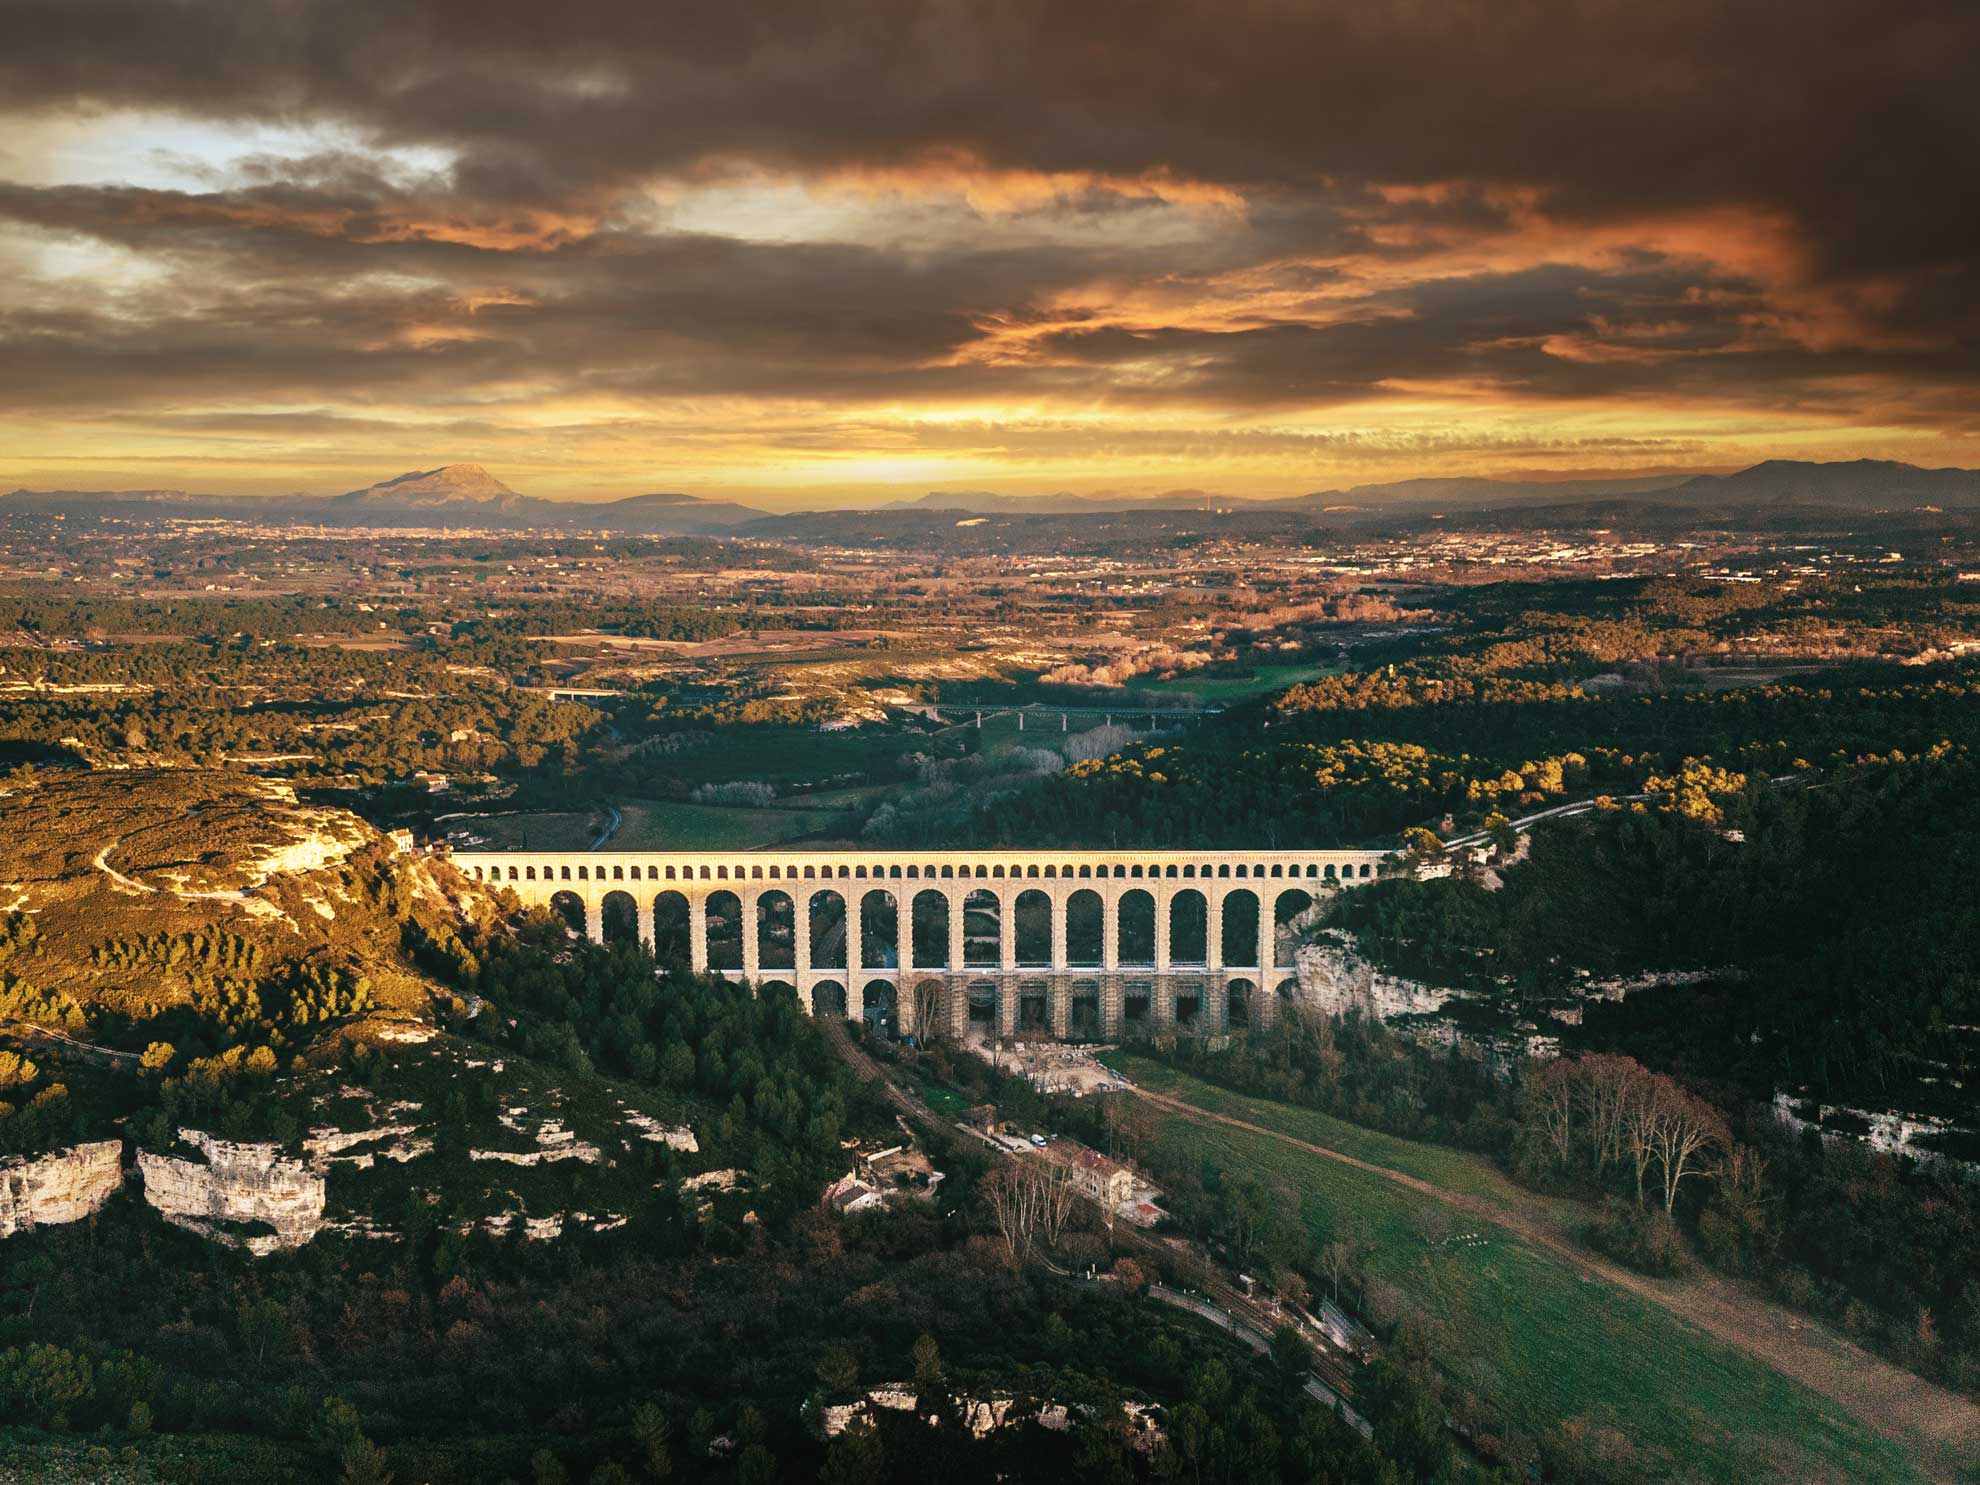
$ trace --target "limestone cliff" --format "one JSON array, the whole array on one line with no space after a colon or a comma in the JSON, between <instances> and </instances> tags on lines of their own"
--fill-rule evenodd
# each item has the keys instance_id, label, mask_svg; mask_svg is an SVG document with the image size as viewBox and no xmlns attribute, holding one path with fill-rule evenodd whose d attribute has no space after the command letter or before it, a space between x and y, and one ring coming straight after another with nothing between
<instances>
[{"instance_id":1,"label":"limestone cliff","mask_svg":"<svg viewBox=\"0 0 1980 1485\"><path fill-rule=\"evenodd\" d=\"M78 1221L96 1212L118 1188L123 1179L121 1141L112 1140L87 1143L35 1157L10 1157L0 1161L0 1239L34 1228Z\"/></svg>"},{"instance_id":2,"label":"limestone cliff","mask_svg":"<svg viewBox=\"0 0 1980 1485\"><path fill-rule=\"evenodd\" d=\"M139 1161L146 1201L169 1222L260 1256L305 1244L323 1227L326 1185L323 1174L302 1161L283 1156L279 1145L239 1144L218 1140L198 1130L180 1129L179 1142L198 1152L199 1159L140 1152Z\"/></svg>"},{"instance_id":3,"label":"limestone cliff","mask_svg":"<svg viewBox=\"0 0 1980 1485\"><path fill-rule=\"evenodd\" d=\"M1559 1052L1559 1037L1541 1032L1532 1022L1518 1019L1514 1007L1483 991L1429 985L1384 972L1361 955L1355 937L1342 929L1327 929L1317 941L1300 946L1297 956L1301 1001L1330 1017L1355 1012L1383 1023L1412 1040L1429 1045L1466 1047L1481 1053L1503 1073L1521 1058L1553 1056Z\"/></svg>"},{"instance_id":4,"label":"limestone cliff","mask_svg":"<svg viewBox=\"0 0 1980 1485\"><path fill-rule=\"evenodd\" d=\"M1321 940L1298 947L1297 966L1302 998L1327 1015L1342 1015L1354 1010L1383 1021L1402 1015L1435 1015L1452 1000L1464 998L1467 992L1424 984L1385 973L1360 955L1354 936L1340 929L1328 930Z\"/></svg>"}]
</instances>

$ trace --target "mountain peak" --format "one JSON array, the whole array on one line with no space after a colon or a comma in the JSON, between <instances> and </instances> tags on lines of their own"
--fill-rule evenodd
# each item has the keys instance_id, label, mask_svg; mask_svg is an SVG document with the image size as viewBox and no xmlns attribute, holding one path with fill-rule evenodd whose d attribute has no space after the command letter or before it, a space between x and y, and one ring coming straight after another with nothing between
<instances>
[{"instance_id":1,"label":"mountain peak","mask_svg":"<svg viewBox=\"0 0 1980 1485\"><path fill-rule=\"evenodd\" d=\"M455 463L424 471L411 471L346 494L341 498L349 502L401 506L419 506L458 503L486 503L511 504L523 498L477 463Z\"/></svg>"}]
</instances>

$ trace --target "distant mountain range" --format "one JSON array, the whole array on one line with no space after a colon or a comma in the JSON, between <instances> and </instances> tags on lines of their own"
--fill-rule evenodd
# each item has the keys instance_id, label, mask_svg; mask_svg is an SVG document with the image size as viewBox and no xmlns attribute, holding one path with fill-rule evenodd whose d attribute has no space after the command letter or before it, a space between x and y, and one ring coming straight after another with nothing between
<instances>
[{"instance_id":1,"label":"distant mountain range","mask_svg":"<svg viewBox=\"0 0 1980 1485\"><path fill-rule=\"evenodd\" d=\"M1578 509L1613 508L1618 501L1677 512L1799 509L1846 513L1980 509L1980 471L1868 460L1834 463L1770 460L1727 475L1541 480L1433 478L1360 485L1276 500L1244 500L1191 489L1144 496L1058 494L1024 497L993 492L936 492L859 511L860 528L891 523L906 531L952 524L948 517L1056 517L1166 511L1361 522L1387 517L1505 510L1529 517L1543 511L1570 522ZM93 492L16 490L0 497L0 512L237 519L304 525L574 530L663 535L733 534L825 539L847 512L812 512L776 517L750 506L674 493L654 493L603 501L555 501L519 494L478 464L462 463L406 473L336 496L241 497L155 489Z\"/></svg>"},{"instance_id":2,"label":"distant mountain range","mask_svg":"<svg viewBox=\"0 0 1980 1485\"><path fill-rule=\"evenodd\" d=\"M1628 499L1701 506L1756 507L1795 505L1868 511L1932 504L1947 508L1980 506L1980 471L1953 468L1925 469L1903 463L1867 460L1835 463L1771 460L1731 474L1517 480L1482 477L1424 478L1355 486L1275 500L1245 500L1188 489L1147 496L1096 496L1065 492L1036 497L985 492L937 492L878 508L882 511L963 512L974 515L1060 515L1151 510L1308 512L1313 514L1376 515L1433 510L1473 510L1530 505L1565 506L1592 500Z\"/></svg>"},{"instance_id":3,"label":"distant mountain range","mask_svg":"<svg viewBox=\"0 0 1980 1485\"><path fill-rule=\"evenodd\" d=\"M1031 497L985 492L937 492L878 508L882 511L954 511L990 515L1066 515L1164 510L1235 512L1362 512L1378 514L1422 507L1470 508L1538 499L1565 501L1580 497L1658 492L1686 482L1690 475L1550 481L1516 481L1487 478L1425 478L1359 486L1280 499L1250 500L1196 490L1180 490L1145 496L1082 495L1071 491Z\"/></svg>"},{"instance_id":4,"label":"distant mountain range","mask_svg":"<svg viewBox=\"0 0 1980 1485\"><path fill-rule=\"evenodd\" d=\"M478 464L462 463L403 474L338 496L226 496L171 490L89 492L16 490L0 498L0 515L10 511L47 513L238 519L288 524L406 528L411 527L596 530L631 534L698 535L721 534L768 514L752 507L675 493L653 493L600 502L554 501L519 494Z\"/></svg>"},{"instance_id":5,"label":"distant mountain range","mask_svg":"<svg viewBox=\"0 0 1980 1485\"><path fill-rule=\"evenodd\" d=\"M1281 503L1247 500L1195 490L1179 490L1148 496L1091 494L1065 492L1043 495L1012 495L986 491L938 492L869 508L872 513L911 512L939 513L947 511L989 515L1076 515L1142 510L1188 510L1203 511L1267 508Z\"/></svg>"},{"instance_id":6,"label":"distant mountain range","mask_svg":"<svg viewBox=\"0 0 1980 1485\"><path fill-rule=\"evenodd\" d=\"M1726 476L1698 476L1674 488L1668 495L1689 502L1748 507L1794 505L1870 511L1933 505L1948 509L1980 506L1980 471L1949 467L1929 469L1893 461L1864 460L1823 463L1772 459Z\"/></svg>"}]
</instances>

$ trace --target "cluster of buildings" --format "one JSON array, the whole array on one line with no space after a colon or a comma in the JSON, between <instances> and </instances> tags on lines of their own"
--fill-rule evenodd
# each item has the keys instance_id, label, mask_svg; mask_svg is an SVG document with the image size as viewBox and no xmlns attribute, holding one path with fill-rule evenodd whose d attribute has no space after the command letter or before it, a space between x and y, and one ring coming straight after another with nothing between
<instances>
[{"instance_id":1,"label":"cluster of buildings","mask_svg":"<svg viewBox=\"0 0 1980 1485\"><path fill-rule=\"evenodd\" d=\"M855 1147L853 1165L847 1174L827 1187L822 1199L825 1206L839 1216L911 1202L933 1202L946 1173L934 1168L926 1153L910 1138L902 1143L870 1151Z\"/></svg>"}]
</instances>

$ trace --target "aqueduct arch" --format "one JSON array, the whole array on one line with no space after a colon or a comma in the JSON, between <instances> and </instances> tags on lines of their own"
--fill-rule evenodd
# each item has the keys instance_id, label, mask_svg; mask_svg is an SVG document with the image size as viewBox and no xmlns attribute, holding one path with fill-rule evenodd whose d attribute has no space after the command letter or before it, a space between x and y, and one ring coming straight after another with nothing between
<instances>
[{"instance_id":1,"label":"aqueduct arch","mask_svg":"<svg viewBox=\"0 0 1980 1485\"><path fill-rule=\"evenodd\" d=\"M789 985L801 1005L853 1017L882 1006L900 1034L928 1038L959 1034L971 1024L1001 1034L1113 1037L1176 1027L1208 1034L1272 1023L1298 987L1291 953L1309 909L1329 893L1374 879L1387 853L1379 851L810 851L616 853L460 852L451 861L473 880L510 889L530 905L554 906L597 942L606 939L606 902L663 961L764 984Z\"/></svg>"}]
</instances>

